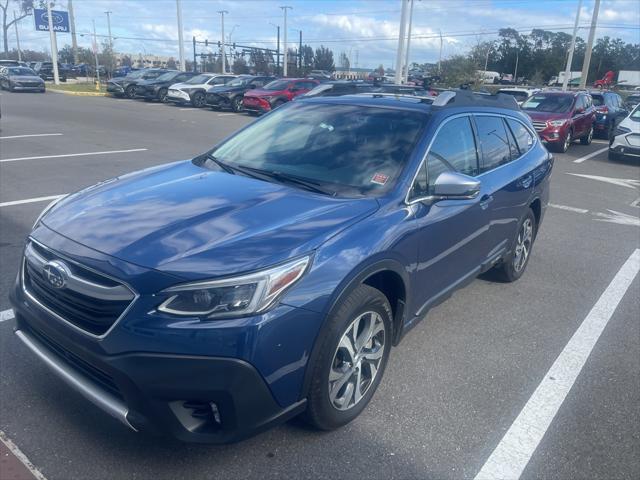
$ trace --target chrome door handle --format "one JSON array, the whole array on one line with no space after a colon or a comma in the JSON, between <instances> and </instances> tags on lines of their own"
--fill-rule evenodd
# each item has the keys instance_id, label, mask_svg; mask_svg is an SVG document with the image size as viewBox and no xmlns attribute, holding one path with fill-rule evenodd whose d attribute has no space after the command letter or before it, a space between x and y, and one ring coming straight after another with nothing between
<instances>
[{"instance_id":1,"label":"chrome door handle","mask_svg":"<svg viewBox=\"0 0 640 480\"><path fill-rule=\"evenodd\" d=\"M492 195L487 195L485 194L480 200L480 205L482 209L486 209L488 206L493 200L494 199Z\"/></svg>"}]
</instances>

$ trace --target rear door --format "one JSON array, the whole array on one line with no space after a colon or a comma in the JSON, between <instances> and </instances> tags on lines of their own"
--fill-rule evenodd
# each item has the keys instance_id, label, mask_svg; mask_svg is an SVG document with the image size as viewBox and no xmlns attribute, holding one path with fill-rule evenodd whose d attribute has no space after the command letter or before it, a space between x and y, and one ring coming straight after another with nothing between
<instances>
[{"instance_id":1,"label":"rear door","mask_svg":"<svg viewBox=\"0 0 640 480\"><path fill-rule=\"evenodd\" d=\"M519 222L529 204L533 186L532 162L527 162L527 153L535 141L530 131L521 123L514 119L508 120L500 115L476 114L474 117L481 153L479 178L483 186L483 195L481 201L489 213L491 225L487 237L489 256L491 258L508 250L516 233ZM521 139L522 147L518 144L516 137Z\"/></svg>"}]
</instances>

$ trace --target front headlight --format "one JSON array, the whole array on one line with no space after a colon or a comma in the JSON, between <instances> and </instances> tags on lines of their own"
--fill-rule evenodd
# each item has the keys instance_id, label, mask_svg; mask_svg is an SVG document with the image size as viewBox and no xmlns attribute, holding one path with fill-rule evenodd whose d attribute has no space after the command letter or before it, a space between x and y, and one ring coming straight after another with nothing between
<instances>
[{"instance_id":1,"label":"front headlight","mask_svg":"<svg viewBox=\"0 0 640 480\"><path fill-rule=\"evenodd\" d=\"M618 126L615 131L614 136L623 135L629 133L631 133L632 130L629 128L622 126Z\"/></svg>"},{"instance_id":2,"label":"front headlight","mask_svg":"<svg viewBox=\"0 0 640 480\"><path fill-rule=\"evenodd\" d=\"M563 126L566 122L566 120L552 120L547 122L548 124L549 125L555 127L559 127Z\"/></svg>"},{"instance_id":3,"label":"front headlight","mask_svg":"<svg viewBox=\"0 0 640 480\"><path fill-rule=\"evenodd\" d=\"M36 227L44 216L57 204L61 201L68 196L68 194L66 195L62 195L59 197L55 199L44 208L37 218L32 227L32 231Z\"/></svg>"},{"instance_id":4,"label":"front headlight","mask_svg":"<svg viewBox=\"0 0 640 480\"><path fill-rule=\"evenodd\" d=\"M160 293L172 295L160 305L157 310L164 313L181 316L204 316L211 318L246 316L264 311L276 301L286 290L292 286L304 275L310 263L310 256L299 258L284 264L254 273L233 278L184 284L169 288Z\"/></svg>"}]
</instances>

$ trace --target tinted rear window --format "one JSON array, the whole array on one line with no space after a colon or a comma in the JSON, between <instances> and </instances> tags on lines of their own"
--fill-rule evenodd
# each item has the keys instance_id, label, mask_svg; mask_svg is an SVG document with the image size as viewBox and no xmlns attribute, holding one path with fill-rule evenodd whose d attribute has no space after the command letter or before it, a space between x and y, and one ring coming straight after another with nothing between
<instances>
[{"instance_id":1,"label":"tinted rear window","mask_svg":"<svg viewBox=\"0 0 640 480\"><path fill-rule=\"evenodd\" d=\"M499 117L479 115L475 117L482 154L481 168L481 172L485 172L504 164L508 163L511 159L510 143L507 134L503 120Z\"/></svg>"},{"instance_id":2,"label":"tinted rear window","mask_svg":"<svg viewBox=\"0 0 640 480\"><path fill-rule=\"evenodd\" d=\"M569 95L552 95L536 94L523 103L521 107L523 110L530 111L536 111L554 113L565 113L569 111L573 103L573 96Z\"/></svg>"}]
</instances>

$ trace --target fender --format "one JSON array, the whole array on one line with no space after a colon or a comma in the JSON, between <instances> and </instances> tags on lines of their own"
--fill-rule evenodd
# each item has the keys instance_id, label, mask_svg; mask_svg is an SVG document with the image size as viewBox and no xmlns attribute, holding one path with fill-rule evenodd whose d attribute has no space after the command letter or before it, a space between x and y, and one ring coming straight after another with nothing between
<instances>
[{"instance_id":1,"label":"fender","mask_svg":"<svg viewBox=\"0 0 640 480\"><path fill-rule=\"evenodd\" d=\"M369 276L384 270L389 270L399 275L404 284L406 298L404 303L407 304L410 293L409 288L409 276L406 269L398 259L389 257L389 252L382 252L355 267L343 280L338 286L327 303L327 307L322 314L324 318L320 327L308 362L306 367L300 399L306 398L311 381L311 375L320 352L320 346L323 342L326 330L324 326L341 299L346 297ZM397 344L402 335L406 311L403 305L398 309L396 315L400 317L393 320L394 325L401 326L392 332L393 346Z\"/></svg>"}]
</instances>

